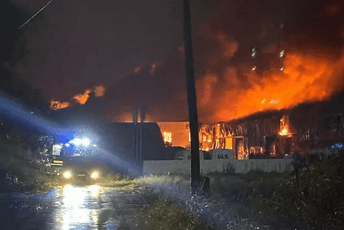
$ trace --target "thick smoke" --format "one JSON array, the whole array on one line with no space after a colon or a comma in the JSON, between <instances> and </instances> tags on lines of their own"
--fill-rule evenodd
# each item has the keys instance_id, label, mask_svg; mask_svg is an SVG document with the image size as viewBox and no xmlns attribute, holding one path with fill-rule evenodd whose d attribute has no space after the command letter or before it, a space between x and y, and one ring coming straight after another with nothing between
<instances>
[{"instance_id":1,"label":"thick smoke","mask_svg":"<svg viewBox=\"0 0 344 230\"><path fill-rule=\"evenodd\" d=\"M325 100L343 87L343 57L342 53L344 34L344 24L340 23L343 15L343 4L315 0L287 1L283 0L209 1L204 2L205 7L196 4L193 11L193 40L199 116L201 122L212 122L240 117L263 110L289 108L303 102ZM104 82L106 93L102 99L102 111L106 111L108 121L132 121L132 108L146 106L148 121L178 120L188 120L183 49L176 48L166 59L153 61L151 57L144 61L130 63L132 71L120 76L116 73L105 73L109 76L113 74L113 80ZM77 98L81 103L89 94L85 92ZM88 73L77 71L79 79ZM104 76L101 67L95 76ZM146 55L150 56L154 52L146 51ZM122 55L121 60L129 57ZM128 56L133 56L129 49Z\"/></svg>"},{"instance_id":2,"label":"thick smoke","mask_svg":"<svg viewBox=\"0 0 344 230\"><path fill-rule=\"evenodd\" d=\"M338 23L343 9L339 4L316 4L309 1L296 2L292 1L287 4L283 1L227 1L220 4L212 17L199 27L198 48L202 54L202 58L197 83L200 121L213 122L241 117L264 110L288 108L304 102L326 100L343 88L343 39L342 35L344 27ZM328 29L327 33L322 30L325 24ZM304 3L309 6L307 10L303 7ZM328 37L329 30L334 35ZM343 29L338 30L338 25Z\"/></svg>"}]
</instances>

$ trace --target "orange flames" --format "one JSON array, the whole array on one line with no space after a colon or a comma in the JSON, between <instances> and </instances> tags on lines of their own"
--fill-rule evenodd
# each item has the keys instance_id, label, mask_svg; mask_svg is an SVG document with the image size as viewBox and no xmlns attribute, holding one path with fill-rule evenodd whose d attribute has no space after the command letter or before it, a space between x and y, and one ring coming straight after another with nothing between
<instances>
[{"instance_id":1,"label":"orange flames","mask_svg":"<svg viewBox=\"0 0 344 230\"><path fill-rule=\"evenodd\" d=\"M287 135L288 133L288 129L287 128L283 128L281 132L280 131L280 135Z\"/></svg>"},{"instance_id":2,"label":"orange flames","mask_svg":"<svg viewBox=\"0 0 344 230\"><path fill-rule=\"evenodd\" d=\"M281 118L280 123L280 130L279 135L284 136L291 136L292 134L292 130L290 126L290 121L288 116L285 115Z\"/></svg>"},{"instance_id":3,"label":"orange flames","mask_svg":"<svg viewBox=\"0 0 344 230\"><path fill-rule=\"evenodd\" d=\"M87 101L89 97L89 95L91 92L92 91L87 89L83 94L78 94L73 97L73 99L77 101L80 104L85 104Z\"/></svg>"},{"instance_id":4,"label":"orange flames","mask_svg":"<svg viewBox=\"0 0 344 230\"><path fill-rule=\"evenodd\" d=\"M52 110L56 110L63 109L70 107L73 101L83 105L87 102L90 96L90 93L95 93L93 94L97 97L101 97L105 95L106 89L103 85L98 85L100 86L96 86L93 90L88 89L82 94L78 94L74 96L70 102L62 102L55 100L51 100L50 103L50 107ZM156 61L152 63L149 65L150 71L151 74L155 73L156 69L160 66L161 62ZM139 65L135 67L134 71L135 75L141 73L144 67L148 67L146 66ZM126 121L129 119L125 118L121 118L122 121L123 119ZM126 117L128 116L123 116Z\"/></svg>"},{"instance_id":5,"label":"orange flames","mask_svg":"<svg viewBox=\"0 0 344 230\"><path fill-rule=\"evenodd\" d=\"M104 86L103 85L99 85L94 88L94 90L87 89L83 94L78 94L73 97L71 101L74 101L80 104L84 105L88 100L90 96L90 93L94 93L96 97L99 97L104 96L106 90ZM65 109L71 106L71 102L62 102L55 100L51 100L50 103L50 108L53 110Z\"/></svg>"},{"instance_id":6,"label":"orange flames","mask_svg":"<svg viewBox=\"0 0 344 230\"><path fill-rule=\"evenodd\" d=\"M300 53L287 53L285 58L283 71L276 71L273 73L266 73L262 78L253 71L246 75L246 79L239 77L237 68L229 66L222 76L216 73L210 73L202 79L197 82L197 87L199 91L199 109L207 112L209 108L214 108L213 121L229 120L249 115L255 112L264 110L288 108L292 107L300 103L314 101L321 101L327 99L336 92L343 89L344 54L337 60L332 60L326 56L321 54L309 54L305 55Z\"/></svg>"},{"instance_id":7,"label":"orange flames","mask_svg":"<svg viewBox=\"0 0 344 230\"><path fill-rule=\"evenodd\" d=\"M69 107L70 105L70 103L68 102L62 102L54 100L51 100L50 103L50 108L53 110L64 109Z\"/></svg>"}]
</instances>

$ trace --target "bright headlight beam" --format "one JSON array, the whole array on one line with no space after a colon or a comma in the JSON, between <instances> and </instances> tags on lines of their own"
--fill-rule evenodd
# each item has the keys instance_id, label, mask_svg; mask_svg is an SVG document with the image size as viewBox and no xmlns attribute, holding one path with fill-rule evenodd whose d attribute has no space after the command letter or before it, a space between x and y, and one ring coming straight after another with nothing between
<instances>
[{"instance_id":1,"label":"bright headlight beam","mask_svg":"<svg viewBox=\"0 0 344 230\"><path fill-rule=\"evenodd\" d=\"M74 144L76 146L78 146L82 144L83 140L79 138L76 138L70 141L70 143Z\"/></svg>"},{"instance_id":2,"label":"bright headlight beam","mask_svg":"<svg viewBox=\"0 0 344 230\"><path fill-rule=\"evenodd\" d=\"M91 178L96 179L99 177L99 173L98 172L94 172L91 174Z\"/></svg>"},{"instance_id":3,"label":"bright headlight beam","mask_svg":"<svg viewBox=\"0 0 344 230\"><path fill-rule=\"evenodd\" d=\"M71 173L68 171L67 171L63 173L63 176L67 179L71 178Z\"/></svg>"},{"instance_id":4,"label":"bright headlight beam","mask_svg":"<svg viewBox=\"0 0 344 230\"><path fill-rule=\"evenodd\" d=\"M84 145L82 146L87 147L91 144L89 143L91 143L89 139L87 138L79 139L81 138L76 138L72 140L71 139L70 143L75 145L76 146Z\"/></svg>"},{"instance_id":5,"label":"bright headlight beam","mask_svg":"<svg viewBox=\"0 0 344 230\"><path fill-rule=\"evenodd\" d=\"M83 138L82 140L82 144L85 148L86 147L90 145L90 140L87 138Z\"/></svg>"}]
</instances>

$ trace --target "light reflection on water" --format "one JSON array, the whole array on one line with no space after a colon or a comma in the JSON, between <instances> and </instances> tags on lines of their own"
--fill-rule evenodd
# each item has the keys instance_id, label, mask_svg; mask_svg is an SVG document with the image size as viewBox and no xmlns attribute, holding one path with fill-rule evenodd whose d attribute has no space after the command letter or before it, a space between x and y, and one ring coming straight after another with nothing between
<instances>
[{"instance_id":1,"label":"light reflection on water","mask_svg":"<svg viewBox=\"0 0 344 230\"><path fill-rule=\"evenodd\" d=\"M91 196L94 198L99 198L100 194L100 189L102 188L98 185L93 185L89 187L89 188L91 192Z\"/></svg>"},{"instance_id":2,"label":"light reflection on water","mask_svg":"<svg viewBox=\"0 0 344 230\"><path fill-rule=\"evenodd\" d=\"M100 193L101 187L97 185L86 187L74 187L70 185L66 185L62 191L63 197L60 212L58 216L60 216L60 221L59 219L61 229L67 230L68 229L88 229L92 226L96 228L98 226L99 216L99 211L91 208L90 205L91 201L95 198L100 198Z\"/></svg>"}]
</instances>

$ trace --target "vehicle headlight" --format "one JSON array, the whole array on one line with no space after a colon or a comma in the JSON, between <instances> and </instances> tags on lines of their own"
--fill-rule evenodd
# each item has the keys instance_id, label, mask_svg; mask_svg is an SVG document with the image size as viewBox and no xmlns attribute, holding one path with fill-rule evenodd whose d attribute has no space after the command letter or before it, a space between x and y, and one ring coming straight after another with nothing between
<instances>
[{"instance_id":1,"label":"vehicle headlight","mask_svg":"<svg viewBox=\"0 0 344 230\"><path fill-rule=\"evenodd\" d=\"M95 171L95 173L94 171L91 175L91 178L96 179L99 177L99 173Z\"/></svg>"},{"instance_id":2,"label":"vehicle headlight","mask_svg":"<svg viewBox=\"0 0 344 230\"><path fill-rule=\"evenodd\" d=\"M63 176L67 179L71 178L72 175L71 174L69 171L67 171L63 173Z\"/></svg>"}]
</instances>

